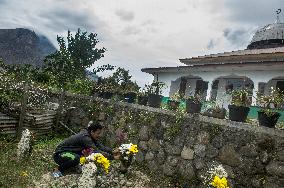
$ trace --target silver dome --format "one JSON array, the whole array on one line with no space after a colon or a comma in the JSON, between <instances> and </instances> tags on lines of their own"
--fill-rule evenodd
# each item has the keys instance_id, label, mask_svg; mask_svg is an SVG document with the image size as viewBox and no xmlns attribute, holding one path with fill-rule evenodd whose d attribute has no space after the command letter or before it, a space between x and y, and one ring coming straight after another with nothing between
<instances>
[{"instance_id":1,"label":"silver dome","mask_svg":"<svg viewBox=\"0 0 284 188\"><path fill-rule=\"evenodd\" d=\"M265 27L258 30L255 34L251 42L251 43L264 40L277 39L284 39L284 23L273 23L275 24L270 24L266 26Z\"/></svg>"},{"instance_id":2,"label":"silver dome","mask_svg":"<svg viewBox=\"0 0 284 188\"><path fill-rule=\"evenodd\" d=\"M248 46L248 49L264 48L277 47L284 46L284 23L280 23L279 21L276 21L276 23L270 24L258 30L257 31L253 37L252 41L251 42Z\"/></svg>"}]
</instances>

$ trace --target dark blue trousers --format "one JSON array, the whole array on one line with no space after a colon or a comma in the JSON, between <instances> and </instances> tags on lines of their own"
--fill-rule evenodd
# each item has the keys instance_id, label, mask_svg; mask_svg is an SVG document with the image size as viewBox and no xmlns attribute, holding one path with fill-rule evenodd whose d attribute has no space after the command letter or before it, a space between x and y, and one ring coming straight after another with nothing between
<instances>
[{"instance_id":1,"label":"dark blue trousers","mask_svg":"<svg viewBox=\"0 0 284 188\"><path fill-rule=\"evenodd\" d=\"M53 157L54 157L54 161L59 165L59 171L63 172L68 169L76 166L79 165L80 161L80 155L76 154L77 153L67 152L62 152L58 153L55 153Z\"/></svg>"}]
</instances>

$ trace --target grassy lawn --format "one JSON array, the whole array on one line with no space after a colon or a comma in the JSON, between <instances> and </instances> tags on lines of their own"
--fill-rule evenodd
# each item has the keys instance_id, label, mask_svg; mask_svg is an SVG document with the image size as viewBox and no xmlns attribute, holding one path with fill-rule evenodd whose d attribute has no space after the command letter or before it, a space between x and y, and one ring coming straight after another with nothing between
<instances>
[{"instance_id":1,"label":"grassy lawn","mask_svg":"<svg viewBox=\"0 0 284 188\"><path fill-rule=\"evenodd\" d=\"M26 188L31 186L33 182L39 180L42 176L44 174L51 172L56 165L52 158L55 148L62 140L70 135L66 134L60 135L51 135L43 137L38 140L34 142L31 156L27 158L17 162L17 146L18 142L13 138L4 137L0 137L0 158L1 156L0 165L0 187L18 188L22 187ZM133 169L139 170L150 178L149 187L157 187L157 185L164 187L174 187L172 183L172 179L166 179L161 176L154 175L143 166L137 166Z\"/></svg>"},{"instance_id":2,"label":"grassy lawn","mask_svg":"<svg viewBox=\"0 0 284 188\"><path fill-rule=\"evenodd\" d=\"M18 162L16 154L17 148L17 143L14 138L0 137L0 158L1 156L0 165L0 187L29 187L28 185L32 183L34 180L38 180L44 173L51 172L55 165L52 156L55 148L60 141L64 139L64 136L64 135L50 135L41 138L34 142L33 149L31 156Z\"/></svg>"}]
</instances>

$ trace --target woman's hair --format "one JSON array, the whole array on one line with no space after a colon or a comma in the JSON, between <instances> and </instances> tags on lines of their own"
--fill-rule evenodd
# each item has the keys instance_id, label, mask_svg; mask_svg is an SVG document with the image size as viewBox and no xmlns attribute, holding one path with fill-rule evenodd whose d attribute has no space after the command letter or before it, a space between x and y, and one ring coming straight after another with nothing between
<instances>
[{"instance_id":1,"label":"woman's hair","mask_svg":"<svg viewBox=\"0 0 284 188\"><path fill-rule=\"evenodd\" d=\"M90 134L91 131L95 131L94 132L99 129L103 129L103 127L99 122L95 122L91 121L88 123L88 125L87 129Z\"/></svg>"}]
</instances>

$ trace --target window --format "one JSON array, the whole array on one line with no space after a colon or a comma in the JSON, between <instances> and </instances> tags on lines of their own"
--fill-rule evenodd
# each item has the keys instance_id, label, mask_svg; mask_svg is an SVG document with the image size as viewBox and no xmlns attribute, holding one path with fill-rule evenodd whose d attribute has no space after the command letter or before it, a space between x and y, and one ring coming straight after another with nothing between
<instances>
[{"instance_id":1,"label":"window","mask_svg":"<svg viewBox=\"0 0 284 188\"><path fill-rule=\"evenodd\" d=\"M260 95L264 95L266 83L264 82L259 82L258 87L258 92Z\"/></svg>"},{"instance_id":2,"label":"window","mask_svg":"<svg viewBox=\"0 0 284 188\"><path fill-rule=\"evenodd\" d=\"M284 92L284 81L277 81L276 86L276 88L280 89L279 90Z\"/></svg>"}]
</instances>

